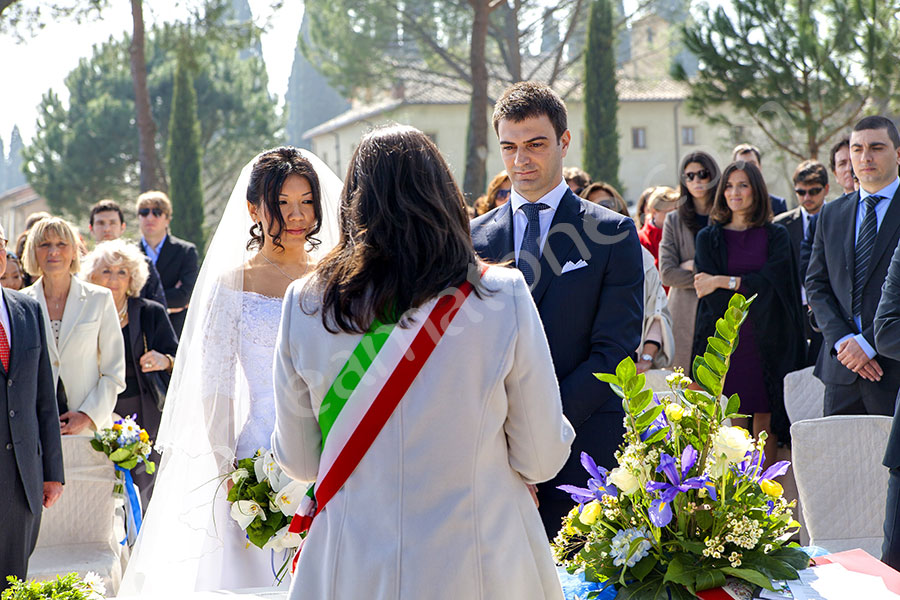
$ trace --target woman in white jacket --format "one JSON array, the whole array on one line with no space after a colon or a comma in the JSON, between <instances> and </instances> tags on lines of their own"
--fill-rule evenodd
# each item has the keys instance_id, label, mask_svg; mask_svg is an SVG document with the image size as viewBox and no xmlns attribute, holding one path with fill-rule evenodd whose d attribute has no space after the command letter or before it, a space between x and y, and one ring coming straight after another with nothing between
<instances>
[{"instance_id":1,"label":"woman in white jacket","mask_svg":"<svg viewBox=\"0 0 900 600\"><path fill-rule=\"evenodd\" d=\"M563 415L550 352L535 305L520 271L480 264L472 247L463 199L435 145L420 130L395 125L365 135L350 162L341 207L341 242L308 279L295 282L286 293L275 359L276 424L272 439L276 459L290 477L303 481L322 480L331 446L347 413L363 413L356 403L385 384L416 332L429 332L426 318L444 292L464 288L467 280L475 284L433 351L355 469L312 524L301 553L290 595L291 599L330 599L507 598L528 599L563 598L539 514L526 485L551 479L565 463L575 433ZM323 423L333 382L373 321L396 325L332 427Z\"/></svg>"}]
</instances>

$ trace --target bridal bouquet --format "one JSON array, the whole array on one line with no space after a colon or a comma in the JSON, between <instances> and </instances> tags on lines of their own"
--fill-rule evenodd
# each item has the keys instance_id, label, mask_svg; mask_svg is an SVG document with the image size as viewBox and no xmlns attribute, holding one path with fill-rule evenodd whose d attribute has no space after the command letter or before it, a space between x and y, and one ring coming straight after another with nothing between
<instances>
[{"instance_id":1,"label":"bridal bouquet","mask_svg":"<svg viewBox=\"0 0 900 600\"><path fill-rule=\"evenodd\" d=\"M237 463L237 469L228 475L233 483L226 499L232 503L230 515L246 533L250 542L262 549L279 551L296 549L300 544L301 536L288 531L291 520L307 491L307 486L291 479L278 467L271 450L259 449L252 458L241 459Z\"/></svg>"},{"instance_id":2,"label":"bridal bouquet","mask_svg":"<svg viewBox=\"0 0 900 600\"><path fill-rule=\"evenodd\" d=\"M732 394L723 407L719 400L734 348L751 300L735 293L723 318L716 322L716 336L708 338L707 352L695 358L693 372L701 390L687 389L692 381L679 372L667 378L671 393L658 396L645 387L645 376L637 374L633 360L624 359L613 374L596 375L623 397L626 431L623 445L616 454L618 466L609 472L583 453L580 461L591 476L586 487L560 486L578 503L563 521L563 527L553 542L554 557L572 573L582 571L586 580L617 585L617 600L688 600L695 592L724 585L731 576L772 590L772 580L797 579L797 571L808 566L808 556L787 540L800 528L776 478L786 473L789 465L785 460L763 470L765 432L754 440L744 428L727 426L724 420L739 416L740 399Z\"/></svg>"},{"instance_id":3,"label":"bridal bouquet","mask_svg":"<svg viewBox=\"0 0 900 600\"><path fill-rule=\"evenodd\" d=\"M146 474L152 474L155 470L155 462L148 460L152 449L152 443L146 430L142 429L135 421L137 414L119 419L110 428L106 428L96 431L90 445L97 451L106 454L120 469L131 470L140 463L145 463Z\"/></svg>"}]
</instances>

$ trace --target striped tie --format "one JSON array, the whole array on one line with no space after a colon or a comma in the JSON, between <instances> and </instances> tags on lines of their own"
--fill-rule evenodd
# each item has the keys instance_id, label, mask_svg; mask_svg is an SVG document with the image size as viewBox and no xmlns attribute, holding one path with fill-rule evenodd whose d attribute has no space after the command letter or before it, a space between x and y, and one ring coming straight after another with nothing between
<instances>
[{"instance_id":1,"label":"striped tie","mask_svg":"<svg viewBox=\"0 0 900 600\"><path fill-rule=\"evenodd\" d=\"M527 284L531 286L535 279L534 265L538 262L540 255L539 241L540 229L539 212L550 207L543 203L533 203L527 202L520 207L527 217L527 224L521 246L517 266L523 274Z\"/></svg>"},{"instance_id":2,"label":"striped tie","mask_svg":"<svg viewBox=\"0 0 900 600\"><path fill-rule=\"evenodd\" d=\"M859 232L855 250L855 261L852 302L853 316L861 315L863 285L866 278L869 263L876 239L877 233L877 221L875 206L884 197L873 195L865 198L866 209L862 225Z\"/></svg>"}]
</instances>

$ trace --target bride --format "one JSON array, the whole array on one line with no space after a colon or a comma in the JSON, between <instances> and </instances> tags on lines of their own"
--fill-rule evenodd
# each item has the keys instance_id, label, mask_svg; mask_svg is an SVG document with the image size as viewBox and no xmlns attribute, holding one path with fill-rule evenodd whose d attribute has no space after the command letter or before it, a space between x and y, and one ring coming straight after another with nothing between
<instances>
[{"instance_id":1,"label":"bride","mask_svg":"<svg viewBox=\"0 0 900 600\"><path fill-rule=\"evenodd\" d=\"M306 274L338 240L337 210L342 183L323 162L310 153L288 146L263 152L243 169L206 255L194 292L179 348L157 442L162 458L155 491L121 585L119 595L270 587L284 558L250 544L244 533L230 517L221 475L233 470L235 459L252 456L258 448L269 448L274 422L272 364L284 293L290 283Z\"/></svg>"}]
</instances>

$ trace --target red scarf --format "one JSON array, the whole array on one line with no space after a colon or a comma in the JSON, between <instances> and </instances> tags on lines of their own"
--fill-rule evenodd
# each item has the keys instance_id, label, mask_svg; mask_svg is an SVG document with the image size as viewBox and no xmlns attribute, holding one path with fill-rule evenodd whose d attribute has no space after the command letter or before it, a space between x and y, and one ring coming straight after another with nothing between
<instances>
[{"instance_id":1,"label":"red scarf","mask_svg":"<svg viewBox=\"0 0 900 600\"><path fill-rule=\"evenodd\" d=\"M651 253L654 258L656 268L659 269L659 248L662 235L662 229L653 224L650 215L647 214L643 227L637 231L641 244ZM668 287L664 286L665 293L668 293Z\"/></svg>"}]
</instances>

